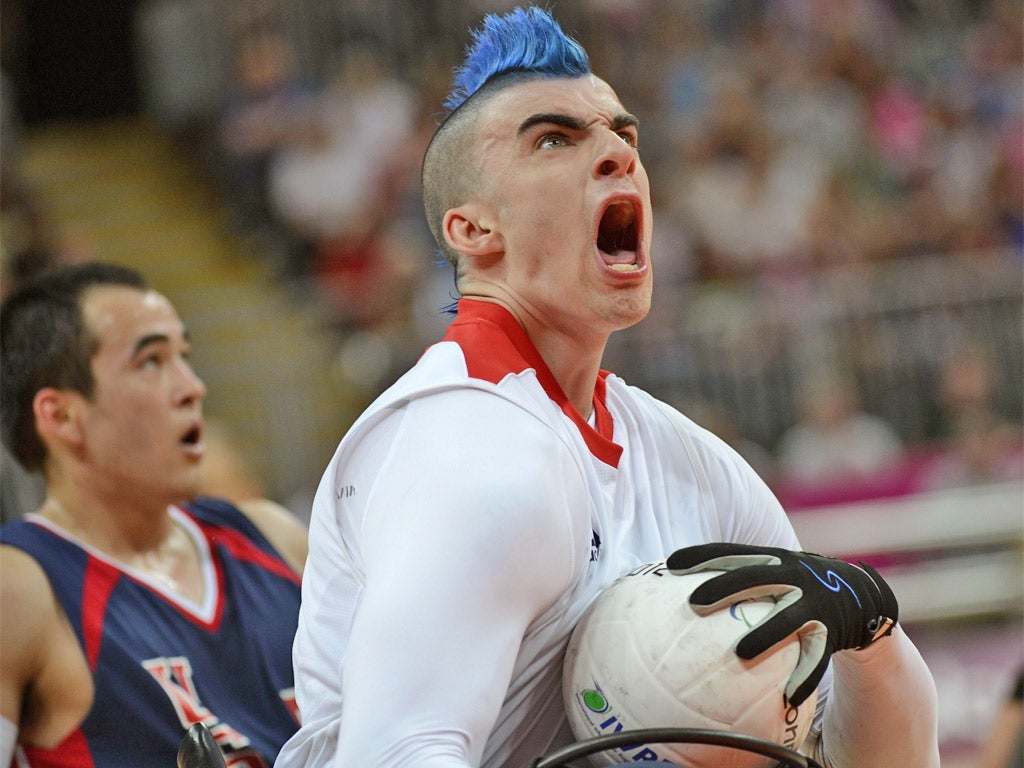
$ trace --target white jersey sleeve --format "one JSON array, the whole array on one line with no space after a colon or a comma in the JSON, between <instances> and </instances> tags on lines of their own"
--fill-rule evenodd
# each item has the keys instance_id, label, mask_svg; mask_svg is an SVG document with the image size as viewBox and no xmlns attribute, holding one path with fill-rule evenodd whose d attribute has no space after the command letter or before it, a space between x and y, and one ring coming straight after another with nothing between
<instances>
[{"instance_id":1,"label":"white jersey sleeve","mask_svg":"<svg viewBox=\"0 0 1024 768\"><path fill-rule=\"evenodd\" d=\"M366 766L461 768L478 764L510 683L523 637L570 585L579 560L574 551L589 544L590 529L577 530L568 509L588 509L578 467L543 425L524 416L516 405L486 392L466 390L435 394L394 408L347 448L346 455L332 463L315 503L311 548L325 550L331 566L323 569L324 556L311 557L303 588L308 592L341 588L358 593L347 641L341 623L335 626L337 645L323 648L329 622L339 620L330 600L301 629L296 641L295 664L313 674L324 664L344 665L340 692L325 684L313 695L300 696L304 725L320 720L333 729L344 705L333 765L339 768ZM304 759L293 764L314 765L314 738Z\"/></svg>"}]
</instances>

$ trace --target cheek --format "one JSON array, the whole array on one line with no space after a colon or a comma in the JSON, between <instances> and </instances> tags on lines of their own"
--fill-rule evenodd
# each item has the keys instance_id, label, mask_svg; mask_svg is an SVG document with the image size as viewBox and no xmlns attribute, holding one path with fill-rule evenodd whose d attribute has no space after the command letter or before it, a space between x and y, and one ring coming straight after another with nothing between
<instances>
[{"instance_id":1,"label":"cheek","mask_svg":"<svg viewBox=\"0 0 1024 768\"><path fill-rule=\"evenodd\" d=\"M135 446L145 447L154 442L152 438L155 425L159 424L161 415L148 399L133 397L131 392L122 392L116 397L105 397L97 402L87 425L89 434L109 446L126 446L126 451Z\"/></svg>"},{"instance_id":2,"label":"cheek","mask_svg":"<svg viewBox=\"0 0 1024 768\"><path fill-rule=\"evenodd\" d=\"M550 204L545 203L522 208L516 211L507 219L503 235L507 252L513 255L516 265L511 269L530 275L547 272L564 260L567 231L566 221L553 208L554 203Z\"/></svg>"},{"instance_id":3,"label":"cheek","mask_svg":"<svg viewBox=\"0 0 1024 768\"><path fill-rule=\"evenodd\" d=\"M124 461L130 456L137 460L150 442L148 435L148 420L144 413L130 411L130 405L126 403L123 407L108 414L98 415L87 428L87 440L95 451L111 456L116 460L119 454Z\"/></svg>"}]
</instances>

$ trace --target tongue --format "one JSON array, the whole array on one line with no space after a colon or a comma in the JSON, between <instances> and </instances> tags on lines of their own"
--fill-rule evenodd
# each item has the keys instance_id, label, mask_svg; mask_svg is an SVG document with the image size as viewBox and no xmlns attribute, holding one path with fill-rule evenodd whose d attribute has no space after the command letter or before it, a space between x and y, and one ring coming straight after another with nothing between
<instances>
[{"instance_id":1,"label":"tongue","mask_svg":"<svg viewBox=\"0 0 1024 768\"><path fill-rule=\"evenodd\" d=\"M611 266L627 264L633 264L635 260L635 253L631 251L617 250L613 253L602 252L602 258L605 263Z\"/></svg>"},{"instance_id":2,"label":"tongue","mask_svg":"<svg viewBox=\"0 0 1024 768\"><path fill-rule=\"evenodd\" d=\"M632 264L635 260L635 251L624 249L621 238L603 239L599 244L602 258L608 265L623 264Z\"/></svg>"}]
</instances>

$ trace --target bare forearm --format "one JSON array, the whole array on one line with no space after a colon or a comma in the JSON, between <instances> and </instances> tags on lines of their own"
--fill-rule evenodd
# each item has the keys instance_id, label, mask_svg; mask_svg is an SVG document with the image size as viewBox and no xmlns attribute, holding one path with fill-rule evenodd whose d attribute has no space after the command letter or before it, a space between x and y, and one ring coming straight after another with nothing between
<instances>
[{"instance_id":1,"label":"bare forearm","mask_svg":"<svg viewBox=\"0 0 1024 768\"><path fill-rule=\"evenodd\" d=\"M843 652L833 656L834 688L826 709L821 739L814 749L814 757L827 768L863 768L900 765L909 768L939 768L937 725L937 695L933 679L918 651L898 626L891 636L880 640L865 650Z\"/></svg>"}]
</instances>

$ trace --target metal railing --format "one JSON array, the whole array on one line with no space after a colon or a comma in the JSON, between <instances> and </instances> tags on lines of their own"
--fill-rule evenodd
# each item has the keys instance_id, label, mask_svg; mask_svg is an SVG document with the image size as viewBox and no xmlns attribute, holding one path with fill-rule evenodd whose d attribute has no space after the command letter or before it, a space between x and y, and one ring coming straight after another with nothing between
<instances>
[{"instance_id":1,"label":"metal railing","mask_svg":"<svg viewBox=\"0 0 1024 768\"><path fill-rule=\"evenodd\" d=\"M956 352L974 344L988 349L994 368L993 406L1006 418L1021 423L1024 374L1024 288L1021 254L1010 249L990 252L953 254L860 265L805 278L787 290L767 289L753 282L740 285L656 286L655 308L648 320L612 338L606 365L630 381L686 411L708 401L727 410L742 435L770 448L798 416L801 383L816 369L828 365L846 371L854 380L864 409L888 420L909 445L933 440L941 365Z\"/></svg>"}]
</instances>

